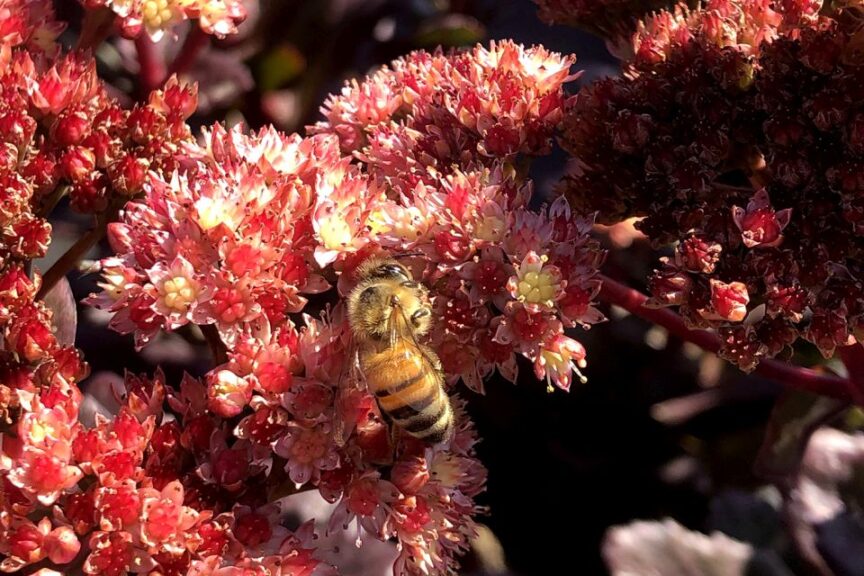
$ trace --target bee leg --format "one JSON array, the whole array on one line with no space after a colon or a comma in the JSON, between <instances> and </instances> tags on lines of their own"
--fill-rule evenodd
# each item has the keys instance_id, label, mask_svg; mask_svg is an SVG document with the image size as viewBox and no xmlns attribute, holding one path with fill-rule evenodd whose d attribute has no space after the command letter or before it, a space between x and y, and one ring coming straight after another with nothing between
<instances>
[{"instance_id":1,"label":"bee leg","mask_svg":"<svg viewBox=\"0 0 864 576\"><path fill-rule=\"evenodd\" d=\"M395 461L398 455L398 437L399 431L397 426L391 422L390 425L390 442L392 449L392 460Z\"/></svg>"},{"instance_id":2,"label":"bee leg","mask_svg":"<svg viewBox=\"0 0 864 576\"><path fill-rule=\"evenodd\" d=\"M387 413L382 410L378 410L382 421L388 428L388 439L391 450L390 462L385 464L392 464L396 458L396 454L398 438L398 426L396 426L392 419Z\"/></svg>"}]
</instances>

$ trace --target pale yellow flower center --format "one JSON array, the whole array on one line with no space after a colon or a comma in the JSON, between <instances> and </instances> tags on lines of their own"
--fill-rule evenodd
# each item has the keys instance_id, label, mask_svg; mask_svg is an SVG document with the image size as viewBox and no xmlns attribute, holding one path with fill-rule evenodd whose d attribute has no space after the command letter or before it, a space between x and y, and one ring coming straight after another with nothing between
<instances>
[{"instance_id":1,"label":"pale yellow flower center","mask_svg":"<svg viewBox=\"0 0 864 576\"><path fill-rule=\"evenodd\" d=\"M320 229L320 235L323 245L328 249L333 250L346 247L352 240L351 228L344 219L337 217L330 217Z\"/></svg>"},{"instance_id":2,"label":"pale yellow flower center","mask_svg":"<svg viewBox=\"0 0 864 576\"><path fill-rule=\"evenodd\" d=\"M505 222L500 218L491 215L487 215L482 218L477 225L475 231L475 235L478 239L489 242L496 242L503 239L505 227Z\"/></svg>"},{"instance_id":3,"label":"pale yellow flower center","mask_svg":"<svg viewBox=\"0 0 864 576\"><path fill-rule=\"evenodd\" d=\"M237 393L242 393L246 382L231 371L227 370L220 370L211 385L215 397L225 399Z\"/></svg>"},{"instance_id":4,"label":"pale yellow flower center","mask_svg":"<svg viewBox=\"0 0 864 576\"><path fill-rule=\"evenodd\" d=\"M532 304L549 303L555 295L557 290L554 277L549 273L542 270L540 272L530 271L521 276L518 285L518 295L519 299Z\"/></svg>"},{"instance_id":5,"label":"pale yellow flower center","mask_svg":"<svg viewBox=\"0 0 864 576\"><path fill-rule=\"evenodd\" d=\"M367 224L370 232L374 235L384 234L389 232L393 227L387 220L386 213L382 210L375 210L368 215Z\"/></svg>"},{"instance_id":6,"label":"pale yellow flower center","mask_svg":"<svg viewBox=\"0 0 864 576\"><path fill-rule=\"evenodd\" d=\"M177 10L177 8L171 0L145 0L142 4L142 13L143 19L147 26L153 28L158 28L174 20Z\"/></svg>"},{"instance_id":7,"label":"pale yellow flower center","mask_svg":"<svg viewBox=\"0 0 864 576\"><path fill-rule=\"evenodd\" d=\"M541 353L546 364L548 366L552 367L558 371L561 371L561 369L566 368L569 363L569 359L565 359L562 354L548 350L543 350Z\"/></svg>"},{"instance_id":8,"label":"pale yellow flower center","mask_svg":"<svg viewBox=\"0 0 864 576\"><path fill-rule=\"evenodd\" d=\"M409 242L417 240L424 231L422 212L417 207L409 207L402 209L397 209L395 214L391 216L385 210L377 210L371 213L366 223L373 234L390 234L395 237Z\"/></svg>"},{"instance_id":9,"label":"pale yellow flower center","mask_svg":"<svg viewBox=\"0 0 864 576\"><path fill-rule=\"evenodd\" d=\"M198 222L200 227L205 231L209 230L224 223L231 230L235 229L237 220L237 206L219 198L214 198L202 197L194 204L198 213Z\"/></svg>"},{"instance_id":10,"label":"pale yellow flower center","mask_svg":"<svg viewBox=\"0 0 864 576\"><path fill-rule=\"evenodd\" d=\"M37 444L42 442L49 434L49 427L42 424L38 422L34 422L31 427L29 431L29 439L32 443Z\"/></svg>"},{"instance_id":11,"label":"pale yellow flower center","mask_svg":"<svg viewBox=\"0 0 864 576\"><path fill-rule=\"evenodd\" d=\"M189 279L183 276L176 276L163 282L163 299L165 306L178 312L185 313L197 296L197 289Z\"/></svg>"}]
</instances>

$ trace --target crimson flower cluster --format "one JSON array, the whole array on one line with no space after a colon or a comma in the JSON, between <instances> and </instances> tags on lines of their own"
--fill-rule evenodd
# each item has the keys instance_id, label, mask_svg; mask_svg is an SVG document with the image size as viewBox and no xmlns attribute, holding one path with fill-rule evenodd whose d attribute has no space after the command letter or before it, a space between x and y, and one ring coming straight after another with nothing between
<instances>
[{"instance_id":1,"label":"crimson flower cluster","mask_svg":"<svg viewBox=\"0 0 864 576\"><path fill-rule=\"evenodd\" d=\"M330 569L313 555L314 537L311 524L291 532L279 526L278 509L267 508L253 478L249 482L251 496L236 493L236 478L246 478L237 456L248 466L247 445L225 446L225 423L204 411L205 385L188 380L174 393L158 374L154 379L127 377L123 405L114 419L98 417L94 427L85 426L78 420L83 397L78 385L88 372L64 325L56 326L53 310L36 297L42 280L31 264L47 250L51 229L44 216L65 192L78 209L98 210L111 201L105 193L96 194L81 182L102 178L102 186L124 198L141 190L145 179L171 166L180 142L191 139L184 118L194 110L194 92L173 81L151 96L147 105L125 112L107 97L90 58L77 53L63 54L54 40L63 27L55 21L50 2L0 1L0 128L4 135L0 176L4 196L0 213L0 527L0 571L52 576L75 573L118 575L132 573L236 576L253 573L293 575L326 574ZM182 430L178 423L203 416Z\"/></svg>"},{"instance_id":2,"label":"crimson flower cluster","mask_svg":"<svg viewBox=\"0 0 864 576\"><path fill-rule=\"evenodd\" d=\"M57 24L27 30L27 13L31 19L49 12L42 3L28 3L8 0L4 3L11 16L4 24L4 53L0 58L3 73L0 79L3 89L0 101L0 129L5 144L3 165L9 168L3 188L4 204L12 213L19 213L22 206L32 204L38 214L46 215L65 194L69 197L72 208L84 213L100 213L141 192L147 171L173 170L173 157L181 142L192 138L184 120L195 110L197 102L195 89L182 86L174 78L159 92L152 95L148 104L125 111L109 96L96 74L95 60L76 51L61 55L52 39L63 27ZM49 230L45 229L41 239L31 239L38 226L31 224L26 234L22 229L23 246L45 246ZM23 255L29 258L42 256L37 250Z\"/></svg>"},{"instance_id":3,"label":"crimson flower cluster","mask_svg":"<svg viewBox=\"0 0 864 576\"><path fill-rule=\"evenodd\" d=\"M744 369L753 369L760 358L788 354L798 337L814 343L826 357L855 338L861 340L864 315L861 257L862 182L860 178L864 114L860 76L860 20L853 11L821 15L818 1L716 0L693 12L681 7L648 20L634 37L625 77L602 80L585 90L565 122L563 145L577 158L577 168L562 185L574 205L584 211L597 211L601 220L610 224L633 216L643 217L638 227L657 244L675 243L675 252L648 281L654 306L675 306L692 326L719 330L723 355Z\"/></svg>"},{"instance_id":4,"label":"crimson flower cluster","mask_svg":"<svg viewBox=\"0 0 864 576\"><path fill-rule=\"evenodd\" d=\"M601 321L603 316L590 305L600 286L595 274L604 254L588 236L592 219L576 217L563 197L536 212L528 208L533 186L516 168L524 157L548 153L554 131L569 104L561 85L570 79L571 58L563 58L540 47L527 49L507 41L455 55L414 53L373 74L361 83L349 83L339 95L331 97L321 109L327 120L311 128L314 133L337 135L342 148L361 163L372 183L387 192L355 210L358 217L344 238L321 238L334 252L319 255L322 265L345 253L349 268L357 258L350 253L380 251L423 254L415 270L432 288L439 319L431 339L452 381L460 377L471 389L482 390L482 380L496 368L509 380L516 380L516 353L532 361L537 378L545 378L551 387L570 388L573 370L584 364L583 346L564 335L564 328ZM322 202L318 230L333 230L326 219L339 212L339 199Z\"/></svg>"},{"instance_id":5,"label":"crimson flower cluster","mask_svg":"<svg viewBox=\"0 0 864 576\"><path fill-rule=\"evenodd\" d=\"M473 451L477 437L457 395L453 396L457 430L450 444L429 447L401 433L394 441L364 386L351 386L352 336L344 316L344 297L356 281L353 270L371 254L386 253L400 257L431 290L439 321L431 340L451 384L461 379L477 390L496 367L509 379L516 378L516 354L527 357L548 385L567 389L586 356L583 346L563 333L565 328L603 319L590 304L599 287L595 275L603 253L588 236L592 221L574 216L563 197L537 211L528 207L533 184L515 169L530 155L545 153L568 102L562 91L573 59L504 42L454 55L415 53L329 99L324 111L328 120L314 127L308 137L284 135L269 127L250 133L217 125L205 130L199 143L186 142L176 154L174 172L149 171L142 198L127 202L119 222L108 226L108 238L116 255L101 261L103 290L88 301L112 314L111 328L133 335L140 348L160 333L190 324L203 327L222 362L199 380L189 378L167 399L174 422L164 417L162 395L146 392L156 431L177 424L187 455L148 456L179 442L151 442L139 465L145 470L135 490L145 488L183 490L182 503L200 515L241 514L222 502L242 502L255 515L255 536L269 545L234 558L229 547L214 563L240 567L240 560L261 561L284 541L277 514L262 510L267 501L300 489L314 489L336 505L328 530L351 530L399 542L397 574L444 574L454 569L457 555L468 546L487 473ZM139 533L121 528L102 538L157 563L187 561L193 567L206 560L195 549L141 547ZM336 426L350 433L345 443L334 441ZM198 439L193 449L181 436L189 431ZM189 531L199 526L188 516ZM189 540L188 532L170 537ZM320 310L327 297L332 307Z\"/></svg>"},{"instance_id":6,"label":"crimson flower cluster","mask_svg":"<svg viewBox=\"0 0 864 576\"><path fill-rule=\"evenodd\" d=\"M247 13L243 0L79 0L87 9L108 9L112 11L121 33L128 38L135 38L143 33L148 35L153 41L159 41L167 31L188 20L197 20L198 27L206 33L222 37L236 33L238 25L246 19Z\"/></svg>"},{"instance_id":7,"label":"crimson flower cluster","mask_svg":"<svg viewBox=\"0 0 864 576\"><path fill-rule=\"evenodd\" d=\"M203 383L186 378L177 391L167 387L161 374L152 379L127 375L125 402L112 420L99 415L92 429L77 422L81 396L71 381L61 390L57 384L22 397L22 412L13 435L5 438L2 465L5 469L0 547L5 556L0 571L11 572L47 561L67 572L79 570L86 574L122 575L129 573L237 576L244 574L294 575L330 572L328 566L313 556L315 534L310 523L293 532L278 526L278 507L266 502L267 491L262 479L262 466L251 457L252 447L247 441L227 446L225 423L207 414ZM43 576L56 576L62 572L43 567L37 573ZM172 410L177 419L167 418L163 406Z\"/></svg>"},{"instance_id":8,"label":"crimson flower cluster","mask_svg":"<svg viewBox=\"0 0 864 576\"><path fill-rule=\"evenodd\" d=\"M51 227L39 213L40 178L44 177L38 147L43 137L35 138L44 107L51 107L42 84L48 77L41 70L74 69L78 61L72 58L53 65L58 53L54 40L63 27L55 21L50 3L6 2L0 5L0 64L4 73L0 80L0 130L3 142L0 158L0 292L0 452L0 551L4 556L0 570L13 571L30 562L49 557L56 563L67 563L78 553L77 540L71 527L46 516L37 525L26 517L40 504L36 492L50 505L60 491L72 488L81 476L71 463L70 445L54 451L49 442L21 443L17 435L7 433L7 424L14 422L37 438L44 429L33 416L34 403L57 411L59 419L65 405L81 403L81 394L76 384L88 371L77 350L54 336L51 310L35 298L42 282L39 275L30 276L30 261L44 255L50 240ZM31 548L29 534L41 540L38 549ZM20 561L13 548L28 559Z\"/></svg>"}]
</instances>

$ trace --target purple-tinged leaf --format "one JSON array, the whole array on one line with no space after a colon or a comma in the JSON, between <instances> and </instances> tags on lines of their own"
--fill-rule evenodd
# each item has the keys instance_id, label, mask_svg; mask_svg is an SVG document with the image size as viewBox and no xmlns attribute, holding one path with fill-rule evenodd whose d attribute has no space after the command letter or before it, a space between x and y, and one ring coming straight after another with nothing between
<instances>
[{"instance_id":1,"label":"purple-tinged leaf","mask_svg":"<svg viewBox=\"0 0 864 576\"><path fill-rule=\"evenodd\" d=\"M52 323L55 336L60 346L73 346L75 342L77 326L77 304L68 281L65 277L60 279L44 297L42 302L53 312Z\"/></svg>"},{"instance_id":2,"label":"purple-tinged leaf","mask_svg":"<svg viewBox=\"0 0 864 576\"><path fill-rule=\"evenodd\" d=\"M814 430L834 417L847 407L847 403L839 400L796 390L790 390L778 399L770 418L763 443L753 469L758 475L770 480L784 482L797 473L808 441Z\"/></svg>"}]
</instances>

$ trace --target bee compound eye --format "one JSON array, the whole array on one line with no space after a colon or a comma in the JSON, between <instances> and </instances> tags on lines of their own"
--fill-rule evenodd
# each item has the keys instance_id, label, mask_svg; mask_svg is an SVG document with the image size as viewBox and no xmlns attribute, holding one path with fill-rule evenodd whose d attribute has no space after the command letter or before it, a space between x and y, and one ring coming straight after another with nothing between
<instances>
[{"instance_id":1,"label":"bee compound eye","mask_svg":"<svg viewBox=\"0 0 864 576\"><path fill-rule=\"evenodd\" d=\"M372 302L376 298L377 294L377 287L371 286L366 288L360 293L359 297L359 301L363 304L368 304Z\"/></svg>"},{"instance_id":2,"label":"bee compound eye","mask_svg":"<svg viewBox=\"0 0 864 576\"><path fill-rule=\"evenodd\" d=\"M370 277L375 278L399 279L410 280L409 274L405 268L398 264L392 263L386 263L376 268L370 275Z\"/></svg>"},{"instance_id":3,"label":"bee compound eye","mask_svg":"<svg viewBox=\"0 0 864 576\"><path fill-rule=\"evenodd\" d=\"M412 322L416 324L420 322L420 320L426 317L430 316L431 312L428 308L420 308L414 312L411 317Z\"/></svg>"}]
</instances>

